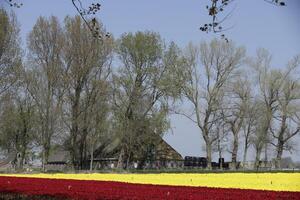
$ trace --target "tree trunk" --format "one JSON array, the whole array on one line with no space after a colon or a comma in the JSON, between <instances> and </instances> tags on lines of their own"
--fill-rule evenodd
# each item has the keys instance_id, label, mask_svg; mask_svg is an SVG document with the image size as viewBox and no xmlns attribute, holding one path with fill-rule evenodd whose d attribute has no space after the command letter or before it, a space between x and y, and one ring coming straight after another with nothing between
<instances>
[{"instance_id":1,"label":"tree trunk","mask_svg":"<svg viewBox=\"0 0 300 200\"><path fill-rule=\"evenodd\" d=\"M94 170L93 169L93 165L94 153L94 149L92 144L91 146L91 151L90 164L90 171Z\"/></svg>"},{"instance_id":2,"label":"tree trunk","mask_svg":"<svg viewBox=\"0 0 300 200\"><path fill-rule=\"evenodd\" d=\"M137 168L140 169L144 169L145 163L146 163L146 159L144 158L143 158L139 160Z\"/></svg>"},{"instance_id":3,"label":"tree trunk","mask_svg":"<svg viewBox=\"0 0 300 200\"><path fill-rule=\"evenodd\" d=\"M81 170L83 169L84 161L84 147L85 139L81 138L79 148L79 155L80 157L79 162L79 166Z\"/></svg>"},{"instance_id":4,"label":"tree trunk","mask_svg":"<svg viewBox=\"0 0 300 200\"><path fill-rule=\"evenodd\" d=\"M119 155L117 166L118 169L123 169L124 166L123 166L125 154L125 152L124 148L122 148Z\"/></svg>"},{"instance_id":5,"label":"tree trunk","mask_svg":"<svg viewBox=\"0 0 300 200\"><path fill-rule=\"evenodd\" d=\"M126 164L125 169L128 169L130 165L130 157L131 157L129 153L126 160Z\"/></svg>"},{"instance_id":6,"label":"tree trunk","mask_svg":"<svg viewBox=\"0 0 300 200\"><path fill-rule=\"evenodd\" d=\"M283 147L285 142L284 139L284 134L286 130L287 126L286 127L287 114L285 110L282 115L282 121L280 130L278 135L277 142L276 154L275 167L276 169L280 169L281 167L281 159L283 152Z\"/></svg>"},{"instance_id":7,"label":"tree trunk","mask_svg":"<svg viewBox=\"0 0 300 200\"><path fill-rule=\"evenodd\" d=\"M284 143L282 141L278 141L277 150L276 148L277 153L276 157L275 164L276 169L280 169L281 167L281 160L283 152L283 147Z\"/></svg>"},{"instance_id":8,"label":"tree trunk","mask_svg":"<svg viewBox=\"0 0 300 200\"><path fill-rule=\"evenodd\" d=\"M72 115L71 132L71 147L70 151L72 162L74 169L76 168L76 160L77 162L76 156L77 144L77 140L79 129L78 121L80 110L80 99L81 91L82 89L80 84L76 86L74 99L72 103Z\"/></svg>"},{"instance_id":9,"label":"tree trunk","mask_svg":"<svg viewBox=\"0 0 300 200\"><path fill-rule=\"evenodd\" d=\"M264 151L265 155L264 160L266 163L268 160L268 145L266 142L264 146Z\"/></svg>"},{"instance_id":10,"label":"tree trunk","mask_svg":"<svg viewBox=\"0 0 300 200\"><path fill-rule=\"evenodd\" d=\"M256 148L256 155L255 160L254 169L258 170L259 166L260 159L262 148Z\"/></svg>"},{"instance_id":11,"label":"tree trunk","mask_svg":"<svg viewBox=\"0 0 300 200\"><path fill-rule=\"evenodd\" d=\"M245 137L244 149L243 160L243 169L247 168L246 167L245 168L247 160L247 155L249 144L249 138L251 130L251 127L252 123L251 123L253 118L251 117L249 121L248 120L248 124L247 127L244 127Z\"/></svg>"},{"instance_id":12,"label":"tree trunk","mask_svg":"<svg viewBox=\"0 0 300 200\"><path fill-rule=\"evenodd\" d=\"M74 170L76 167L76 148L77 150L76 145L77 137L78 127L76 121L75 123L75 119L73 119L71 133L71 141L70 152L71 160Z\"/></svg>"},{"instance_id":13,"label":"tree trunk","mask_svg":"<svg viewBox=\"0 0 300 200\"><path fill-rule=\"evenodd\" d=\"M207 141L206 144L207 161L207 169L212 170L212 164L211 166L212 158L212 150L211 143Z\"/></svg>"},{"instance_id":14,"label":"tree trunk","mask_svg":"<svg viewBox=\"0 0 300 200\"><path fill-rule=\"evenodd\" d=\"M72 165L73 169L76 169L76 159L77 161L76 156L76 138L74 137L72 137L71 142L71 146L70 153Z\"/></svg>"},{"instance_id":15,"label":"tree trunk","mask_svg":"<svg viewBox=\"0 0 300 200\"><path fill-rule=\"evenodd\" d=\"M42 157L42 171L45 172L46 170L46 166L45 168L46 163L45 159L46 161L45 156L45 151L43 148Z\"/></svg>"},{"instance_id":16,"label":"tree trunk","mask_svg":"<svg viewBox=\"0 0 300 200\"><path fill-rule=\"evenodd\" d=\"M232 166L235 171L237 167L237 161L238 145L238 133L234 133L233 149L232 152Z\"/></svg>"},{"instance_id":17,"label":"tree trunk","mask_svg":"<svg viewBox=\"0 0 300 200\"><path fill-rule=\"evenodd\" d=\"M22 148L21 155L19 163L19 169L22 170L24 166L24 164L26 153L26 149L24 148Z\"/></svg>"},{"instance_id":18,"label":"tree trunk","mask_svg":"<svg viewBox=\"0 0 300 200\"><path fill-rule=\"evenodd\" d=\"M222 154L222 150L220 144L220 139L218 139L218 145L219 159L219 166L220 170L223 170L223 163Z\"/></svg>"},{"instance_id":19,"label":"tree trunk","mask_svg":"<svg viewBox=\"0 0 300 200\"><path fill-rule=\"evenodd\" d=\"M43 152L43 156L42 154L43 158L42 165L43 168L42 169L44 173L46 170L46 165L48 161L50 150L50 149L49 145L45 145L44 143Z\"/></svg>"},{"instance_id":20,"label":"tree trunk","mask_svg":"<svg viewBox=\"0 0 300 200\"><path fill-rule=\"evenodd\" d=\"M247 158L248 144L246 142L245 145L244 149L243 162L243 169L245 169L246 162Z\"/></svg>"},{"instance_id":21,"label":"tree trunk","mask_svg":"<svg viewBox=\"0 0 300 200\"><path fill-rule=\"evenodd\" d=\"M267 142L268 132L270 127L271 119L268 114L268 116L267 121L263 128L263 132L260 134L262 134L260 138L259 136L257 143L256 141L256 151L255 166L254 166L257 171L259 167L259 165L260 159L262 151L263 151L263 146L264 148ZM265 156L267 155L266 153Z\"/></svg>"}]
</instances>

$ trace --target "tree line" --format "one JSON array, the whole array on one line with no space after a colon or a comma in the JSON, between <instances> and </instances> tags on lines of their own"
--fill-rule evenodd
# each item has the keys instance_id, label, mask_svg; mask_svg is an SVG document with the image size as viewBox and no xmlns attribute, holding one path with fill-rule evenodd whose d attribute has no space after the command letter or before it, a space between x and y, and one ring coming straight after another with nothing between
<instances>
[{"instance_id":1,"label":"tree line","mask_svg":"<svg viewBox=\"0 0 300 200\"><path fill-rule=\"evenodd\" d=\"M0 16L0 148L6 152L19 152L21 159L18 168L22 168L23 162L27 156L35 152L41 152L40 156L44 168L55 145L61 145L70 152L72 165L81 168L85 160L90 159L92 169L95 150L105 157L106 152L113 151L118 155L118 168L127 168L132 161L139 160L139 167L143 168L144 163L155 151L160 138L170 129L170 114L181 114L196 124L205 144L206 156L211 170L212 152L218 152L219 156L229 151L236 167L238 152L244 145L243 161L247 161L247 151L251 145L255 150L255 165L258 166L264 152L271 148L275 152L276 165L279 169L283 151L287 150L292 151L295 146L293 139L300 131L300 89L299 74L300 56L293 57L284 68L277 69L271 66L271 55L266 49L258 49L256 57L249 58L244 47L235 45L234 42L215 39L198 45L191 43L182 49L173 42L166 43L158 33L148 31L133 33L124 33L117 40L113 36L96 39L80 16L71 17L67 16L62 23L55 17L39 17L27 37L26 49L21 48L20 29L15 15L0 9ZM106 32L99 20L89 22L102 34ZM191 112L184 110L182 104L189 104L192 108Z\"/></svg>"}]
</instances>

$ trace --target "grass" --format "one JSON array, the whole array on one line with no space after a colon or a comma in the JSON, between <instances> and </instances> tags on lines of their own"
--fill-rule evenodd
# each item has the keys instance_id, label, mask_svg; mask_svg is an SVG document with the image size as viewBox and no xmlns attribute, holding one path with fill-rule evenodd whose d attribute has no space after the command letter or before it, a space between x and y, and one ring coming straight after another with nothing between
<instances>
[{"instance_id":1,"label":"grass","mask_svg":"<svg viewBox=\"0 0 300 200\"><path fill-rule=\"evenodd\" d=\"M116 169L107 169L88 171L90 170L72 170L64 171L50 170L46 172L47 174L62 173L67 173L65 174L74 173L114 173L127 174L125 173L143 174L152 173L150 174L161 173L282 173L280 172L289 173L300 172L300 169L291 169L285 170L271 169L267 169L251 170L247 169L243 170L244 169L234 170L223 170L215 169L211 170L199 168L186 168L164 169L129 169L123 170L125 169L118 169L114 168ZM40 170L36 169L30 172L22 171L17 172L15 171L0 171L0 174L9 174L13 173L30 174L44 173Z\"/></svg>"},{"instance_id":2,"label":"grass","mask_svg":"<svg viewBox=\"0 0 300 200\"><path fill-rule=\"evenodd\" d=\"M143 169L141 170L137 169L119 170L121 169L104 170L100 170L92 171L92 173L142 173L140 174L148 173L152 173L150 174L157 173L267 173L281 173L279 172L289 173L300 172L300 170L298 169L284 170L265 170L267 169L261 170L263 169L257 170L242 170L244 169L236 170L212 170L197 168L190 168L182 169L178 168L180 169ZM76 171L76 173L81 173L83 172L90 173L90 171Z\"/></svg>"}]
</instances>

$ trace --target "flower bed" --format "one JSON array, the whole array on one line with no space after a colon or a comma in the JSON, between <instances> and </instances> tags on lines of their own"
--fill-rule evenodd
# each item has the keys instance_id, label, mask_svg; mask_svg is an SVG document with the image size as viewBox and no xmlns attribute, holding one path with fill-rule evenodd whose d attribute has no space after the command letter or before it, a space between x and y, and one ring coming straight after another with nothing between
<instances>
[{"instance_id":1,"label":"flower bed","mask_svg":"<svg viewBox=\"0 0 300 200\"><path fill-rule=\"evenodd\" d=\"M300 184L299 173L291 174L263 174L226 174L196 174L107 174L62 174L50 175L46 174L34 175L13 175L0 177L0 192L5 193L19 193L29 195L47 195L77 199L244 199L242 200L251 199L300 199ZM240 187L233 187L239 182ZM279 176L281 180L276 180ZM231 182L229 178L231 175Z\"/></svg>"}]
</instances>

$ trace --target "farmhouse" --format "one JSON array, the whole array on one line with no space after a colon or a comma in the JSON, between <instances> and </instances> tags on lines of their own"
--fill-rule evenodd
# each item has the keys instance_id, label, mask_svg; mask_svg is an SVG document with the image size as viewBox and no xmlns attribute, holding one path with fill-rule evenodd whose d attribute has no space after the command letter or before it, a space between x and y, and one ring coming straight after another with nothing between
<instances>
[{"instance_id":1,"label":"farmhouse","mask_svg":"<svg viewBox=\"0 0 300 200\"><path fill-rule=\"evenodd\" d=\"M158 168L174 168L183 167L183 158L172 146L167 143L164 139L160 138L152 159L145 162L145 168L149 169ZM71 159L69 151L62 148L56 148L58 149L51 151L46 168L48 170L61 171L65 170L69 168L71 163ZM104 157L100 154L100 149L104 150L100 147L94 151L93 168L96 169L108 169L115 168L117 164L118 158L118 151L114 149ZM89 169L90 165L90 157L84 161L83 169ZM140 161L137 157L136 162L130 163L129 168L136 168L136 163Z\"/></svg>"}]
</instances>

